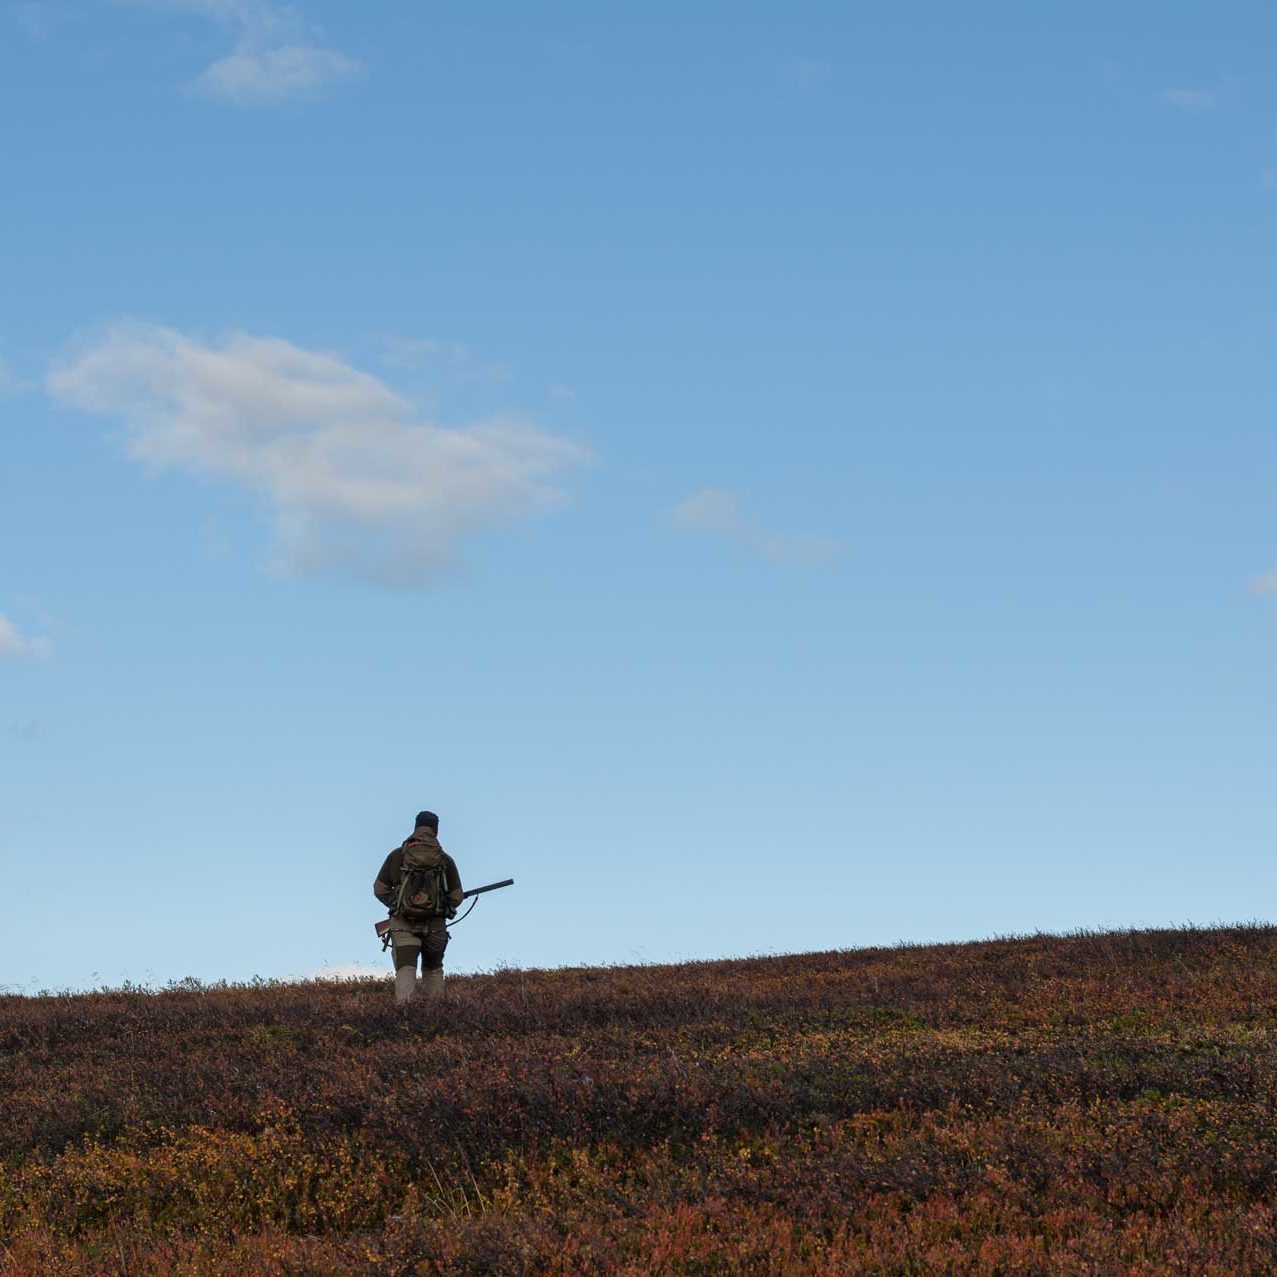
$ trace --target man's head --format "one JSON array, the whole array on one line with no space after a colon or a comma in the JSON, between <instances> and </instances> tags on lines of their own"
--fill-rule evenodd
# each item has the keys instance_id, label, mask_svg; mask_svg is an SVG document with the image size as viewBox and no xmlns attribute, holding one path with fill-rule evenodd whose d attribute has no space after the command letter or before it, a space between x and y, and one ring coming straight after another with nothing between
<instances>
[{"instance_id":1,"label":"man's head","mask_svg":"<svg viewBox=\"0 0 1277 1277\"><path fill-rule=\"evenodd\" d=\"M434 813L430 811L422 811L417 814L414 826L418 829L425 827L437 834L439 825L439 817Z\"/></svg>"}]
</instances>

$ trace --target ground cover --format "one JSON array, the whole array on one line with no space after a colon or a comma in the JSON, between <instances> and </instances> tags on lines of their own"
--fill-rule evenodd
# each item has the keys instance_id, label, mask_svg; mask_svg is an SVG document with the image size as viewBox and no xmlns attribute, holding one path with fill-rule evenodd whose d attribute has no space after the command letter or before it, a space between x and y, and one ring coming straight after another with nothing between
<instances>
[{"instance_id":1,"label":"ground cover","mask_svg":"<svg viewBox=\"0 0 1277 1277\"><path fill-rule=\"evenodd\" d=\"M1277 927L1258 926L1028 938L964 945L849 951L662 967L517 971L450 979L446 1002L395 1010L388 983L274 984L0 999L0 1273L173 1274L807 1274L1240 1274L1277 1272Z\"/></svg>"}]
</instances>

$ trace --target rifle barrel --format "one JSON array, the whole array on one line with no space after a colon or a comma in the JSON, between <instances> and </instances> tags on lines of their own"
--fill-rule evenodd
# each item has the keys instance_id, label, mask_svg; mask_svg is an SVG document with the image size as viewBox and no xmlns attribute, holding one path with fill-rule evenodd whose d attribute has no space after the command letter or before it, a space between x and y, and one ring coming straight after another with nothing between
<instances>
[{"instance_id":1,"label":"rifle barrel","mask_svg":"<svg viewBox=\"0 0 1277 1277\"><path fill-rule=\"evenodd\" d=\"M508 879L502 881L464 891L461 899L465 899L498 889L513 885L514 879Z\"/></svg>"}]
</instances>

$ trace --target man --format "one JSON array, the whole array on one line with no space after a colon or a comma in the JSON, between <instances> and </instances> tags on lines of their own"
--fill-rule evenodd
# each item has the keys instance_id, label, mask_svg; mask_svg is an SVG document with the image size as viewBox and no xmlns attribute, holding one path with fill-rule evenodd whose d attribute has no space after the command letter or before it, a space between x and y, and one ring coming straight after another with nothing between
<instances>
[{"instance_id":1,"label":"man","mask_svg":"<svg viewBox=\"0 0 1277 1277\"><path fill-rule=\"evenodd\" d=\"M395 997L397 1005L411 1001L416 991L416 968L419 953L422 960L421 994L429 999L443 993L443 959L449 936L446 925L462 901L462 885L455 862L441 847L437 837L439 818L434 812L422 811L416 817L414 833L387 856L373 885L374 894L392 913L391 935L396 976Z\"/></svg>"}]
</instances>

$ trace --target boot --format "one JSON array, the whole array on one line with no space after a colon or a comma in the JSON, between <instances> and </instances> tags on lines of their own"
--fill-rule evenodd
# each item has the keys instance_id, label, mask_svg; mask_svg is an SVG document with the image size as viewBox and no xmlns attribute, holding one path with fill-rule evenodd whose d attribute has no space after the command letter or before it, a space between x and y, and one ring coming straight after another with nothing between
<instances>
[{"instance_id":1,"label":"boot","mask_svg":"<svg viewBox=\"0 0 1277 1277\"><path fill-rule=\"evenodd\" d=\"M402 1005L412 1000L416 992L415 985L416 980L414 966L401 966L396 969L395 976L395 1005Z\"/></svg>"},{"instance_id":2,"label":"boot","mask_svg":"<svg viewBox=\"0 0 1277 1277\"><path fill-rule=\"evenodd\" d=\"M425 999L432 999L441 996L444 990L444 971L440 968L423 970L420 986L420 994Z\"/></svg>"}]
</instances>

